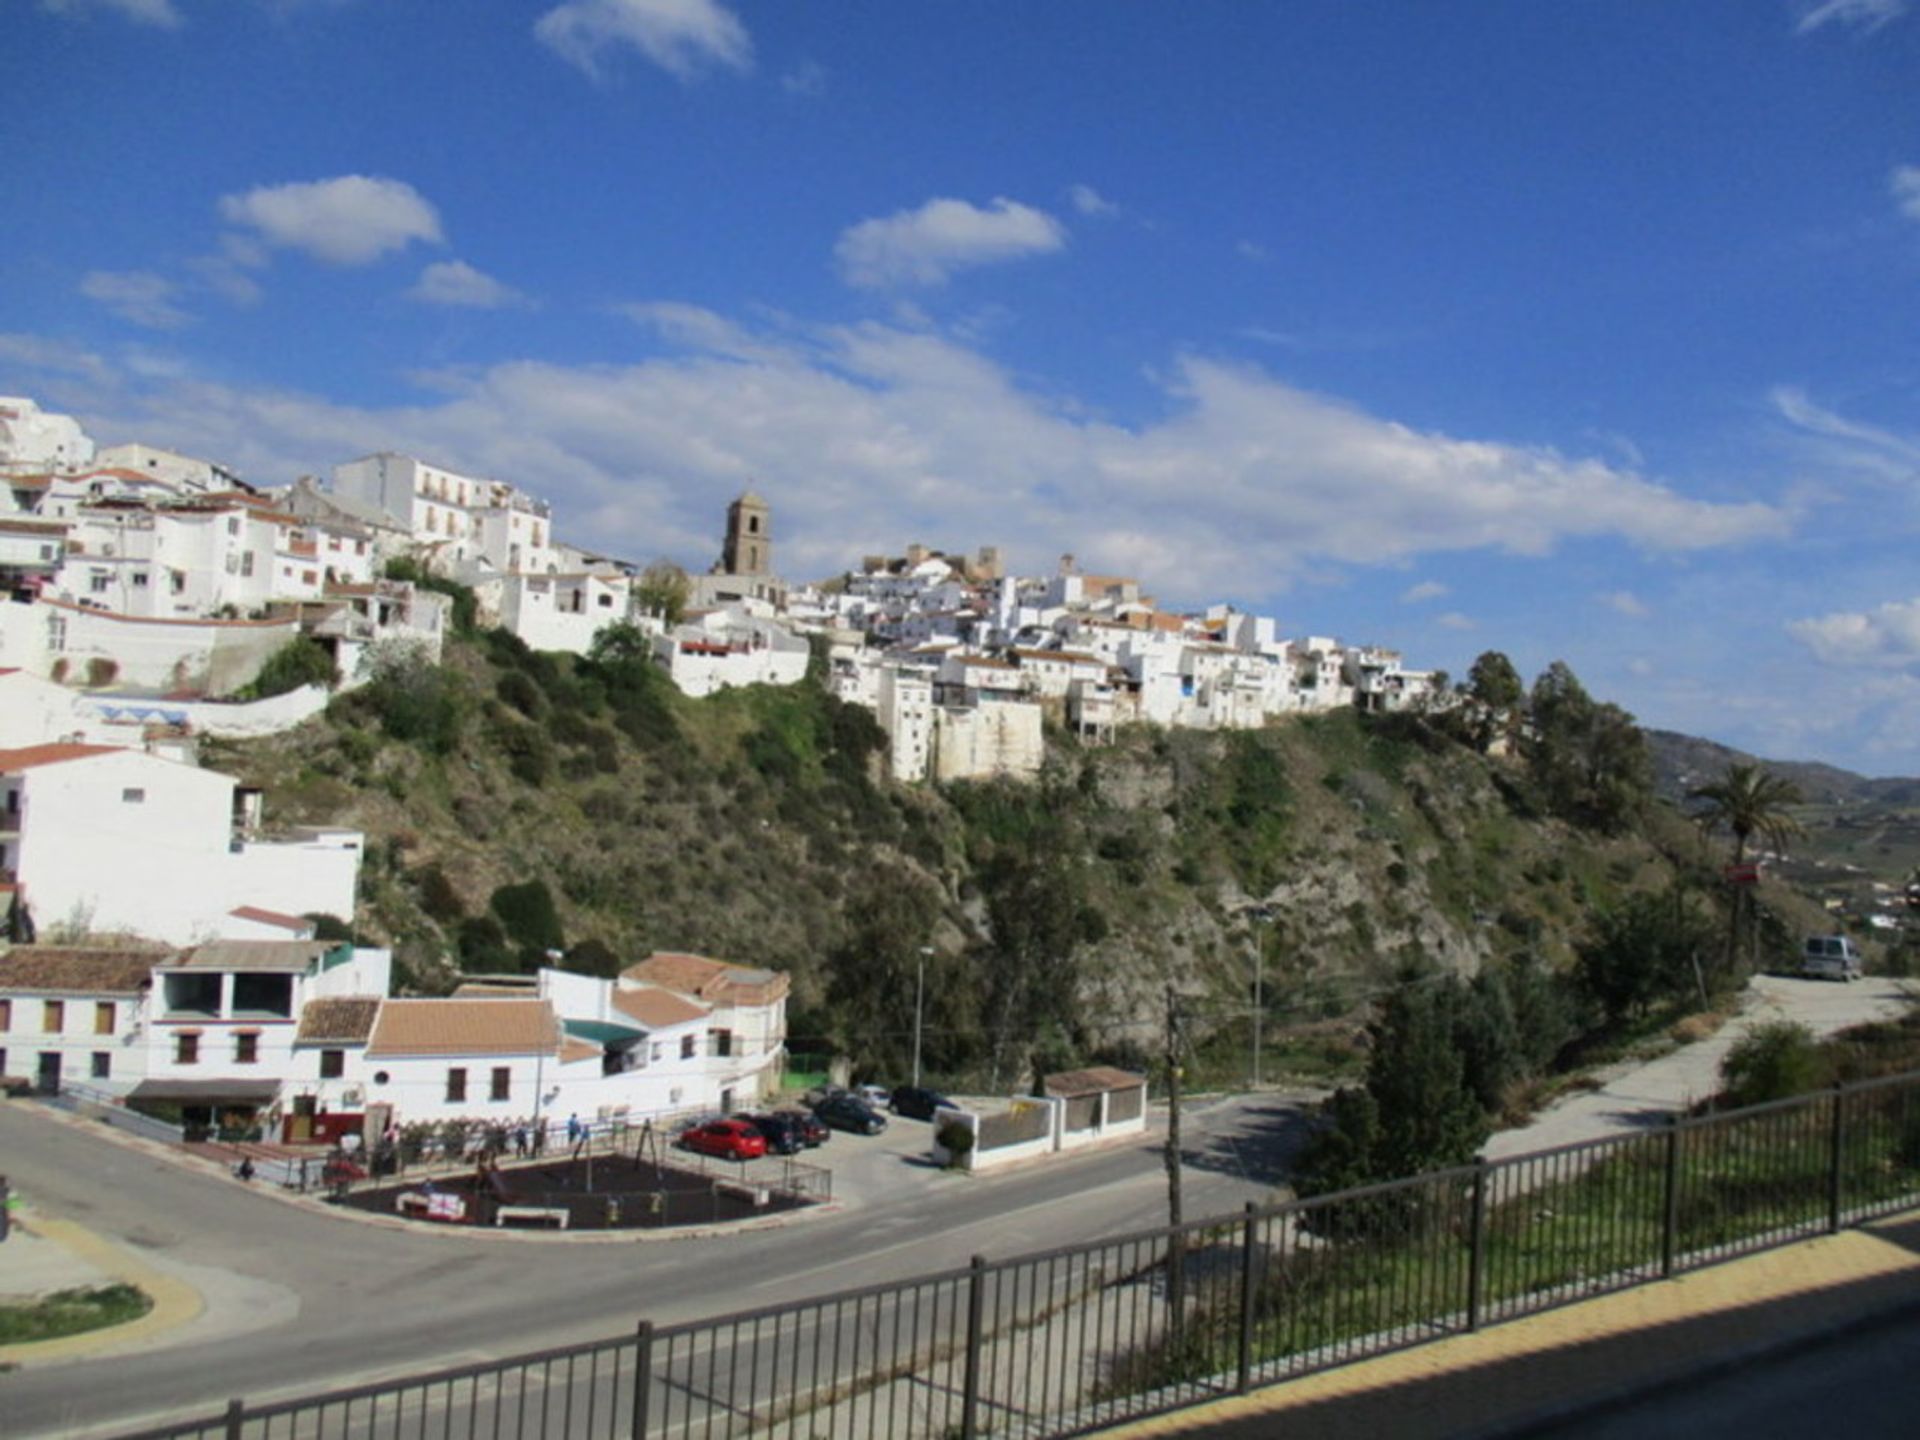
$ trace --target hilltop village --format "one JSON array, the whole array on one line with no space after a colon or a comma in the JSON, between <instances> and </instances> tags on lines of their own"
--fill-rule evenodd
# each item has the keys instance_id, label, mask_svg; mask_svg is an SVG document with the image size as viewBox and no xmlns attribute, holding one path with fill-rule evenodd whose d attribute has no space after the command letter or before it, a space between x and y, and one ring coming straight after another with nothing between
<instances>
[{"instance_id":1,"label":"hilltop village","mask_svg":"<svg viewBox=\"0 0 1920 1440\"><path fill-rule=\"evenodd\" d=\"M475 624L508 631L531 649L585 655L618 636L694 698L728 687L797 685L820 673L836 697L872 710L887 739L886 768L900 783L1038 775L1047 721L1096 744L1125 724L1250 730L1279 715L1351 706L1384 712L1446 701L1444 676L1405 668L1393 650L1281 635L1274 619L1221 605L1190 615L1160 609L1133 578L1085 573L1069 555L1049 577L1014 576L991 547L963 556L915 545L817 584L789 584L777 574L773 508L751 491L729 504L719 559L705 574L636 563L562 540L549 504L515 486L396 453L371 454L274 490L253 486L223 465L136 442L97 448L77 422L21 398L0 400L0 682L0 901L14 948L0 960L0 1073L44 1084L77 1079L203 1116L274 1116L282 1126L381 1100L411 1121L508 1114L661 1114L733 1108L778 1084L788 982L783 973L690 955L656 954L601 980L552 967L433 1000L394 997L387 954L320 933L328 917L351 926L365 837L351 828L269 826L260 793L196 762L202 738L266 736L294 727L395 659L436 664L459 596L471 593ZM287 663L293 654L322 658L318 673Z\"/></svg>"}]
</instances>

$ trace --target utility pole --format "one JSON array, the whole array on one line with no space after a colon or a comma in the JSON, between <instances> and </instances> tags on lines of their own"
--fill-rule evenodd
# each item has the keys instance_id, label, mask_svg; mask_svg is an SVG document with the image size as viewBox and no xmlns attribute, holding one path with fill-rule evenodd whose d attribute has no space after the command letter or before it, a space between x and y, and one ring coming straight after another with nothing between
<instances>
[{"instance_id":1,"label":"utility pole","mask_svg":"<svg viewBox=\"0 0 1920 1440\"><path fill-rule=\"evenodd\" d=\"M1256 905L1248 908L1245 913L1250 923L1249 932L1254 953L1254 973L1252 1031L1251 1088L1258 1090L1262 1082L1262 1043L1264 1012L1264 936L1260 927L1271 924L1274 918L1272 907L1264 905Z\"/></svg>"},{"instance_id":2,"label":"utility pole","mask_svg":"<svg viewBox=\"0 0 1920 1440\"><path fill-rule=\"evenodd\" d=\"M1181 1232L1183 1217L1182 1193L1181 1100L1182 1071L1179 997L1173 983L1168 983L1165 989L1165 1059L1168 1081L1169 1118L1164 1157L1168 1180L1169 1233L1167 1259L1167 1282L1170 1328L1176 1344L1182 1336L1184 1311L1184 1236Z\"/></svg>"},{"instance_id":3,"label":"utility pole","mask_svg":"<svg viewBox=\"0 0 1920 1440\"><path fill-rule=\"evenodd\" d=\"M922 1040L925 972L927 960L934 952L931 946L923 945L918 948L915 1017L913 1037L912 1076L911 1084L916 1089L920 1087L921 1079Z\"/></svg>"}]
</instances>

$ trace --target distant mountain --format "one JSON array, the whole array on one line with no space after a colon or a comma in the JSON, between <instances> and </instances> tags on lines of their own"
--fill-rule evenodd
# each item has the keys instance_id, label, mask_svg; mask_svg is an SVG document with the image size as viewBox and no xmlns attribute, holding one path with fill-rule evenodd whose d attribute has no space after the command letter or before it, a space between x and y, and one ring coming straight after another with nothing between
<instances>
[{"instance_id":1,"label":"distant mountain","mask_svg":"<svg viewBox=\"0 0 1920 1440\"><path fill-rule=\"evenodd\" d=\"M1722 776L1730 763L1760 763L1773 773L1796 783L1809 803L1824 806L1879 806L1900 807L1920 805L1920 778L1868 778L1837 767L1814 762L1767 760L1705 739L1649 728L1645 732L1654 760L1657 792L1677 803L1684 803L1688 791Z\"/></svg>"}]
</instances>

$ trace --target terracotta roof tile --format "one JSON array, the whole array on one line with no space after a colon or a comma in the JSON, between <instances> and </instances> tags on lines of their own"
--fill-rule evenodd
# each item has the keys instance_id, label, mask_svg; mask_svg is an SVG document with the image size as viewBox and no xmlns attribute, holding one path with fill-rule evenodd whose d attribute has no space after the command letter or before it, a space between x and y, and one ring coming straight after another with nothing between
<instances>
[{"instance_id":1,"label":"terracotta roof tile","mask_svg":"<svg viewBox=\"0 0 1920 1440\"><path fill-rule=\"evenodd\" d=\"M782 972L754 968L691 954L668 952L659 952L621 972L621 979L653 985L710 1003L723 1004L768 1004L788 994L788 977Z\"/></svg>"},{"instance_id":2,"label":"terracotta roof tile","mask_svg":"<svg viewBox=\"0 0 1920 1440\"><path fill-rule=\"evenodd\" d=\"M18 946L0 958L0 991L87 993L123 995L136 994L149 987L152 968L171 959L174 952L164 948L117 947L113 949L39 946Z\"/></svg>"},{"instance_id":3,"label":"terracotta roof tile","mask_svg":"<svg viewBox=\"0 0 1920 1440\"><path fill-rule=\"evenodd\" d=\"M458 999L388 999L382 1005L365 1053L369 1056L498 1055L555 1054L562 1034L549 1002L536 999L462 998Z\"/></svg>"},{"instance_id":4,"label":"terracotta roof tile","mask_svg":"<svg viewBox=\"0 0 1920 1440\"><path fill-rule=\"evenodd\" d=\"M707 1016L711 1012L707 1008L665 989L649 988L633 990L616 990L611 999L612 1008L650 1029L665 1028Z\"/></svg>"},{"instance_id":5,"label":"terracotta roof tile","mask_svg":"<svg viewBox=\"0 0 1920 1440\"><path fill-rule=\"evenodd\" d=\"M87 758L98 755L120 753L118 747L113 747L63 742L0 750L0 773L13 773L40 766Z\"/></svg>"},{"instance_id":6,"label":"terracotta roof tile","mask_svg":"<svg viewBox=\"0 0 1920 1440\"><path fill-rule=\"evenodd\" d=\"M303 1006L294 1044L363 1044L368 1040L382 1003L380 997L337 997L310 1000Z\"/></svg>"},{"instance_id":7,"label":"terracotta roof tile","mask_svg":"<svg viewBox=\"0 0 1920 1440\"><path fill-rule=\"evenodd\" d=\"M303 937L312 933L315 923L304 917L287 914L249 905L236 907L228 913L232 917L291 931L303 932Z\"/></svg>"}]
</instances>

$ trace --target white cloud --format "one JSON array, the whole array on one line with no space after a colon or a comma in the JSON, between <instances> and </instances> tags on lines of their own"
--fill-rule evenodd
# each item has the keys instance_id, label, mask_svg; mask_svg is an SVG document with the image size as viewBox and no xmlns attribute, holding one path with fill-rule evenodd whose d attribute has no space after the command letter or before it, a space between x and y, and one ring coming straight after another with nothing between
<instances>
[{"instance_id":1,"label":"white cloud","mask_svg":"<svg viewBox=\"0 0 1920 1440\"><path fill-rule=\"evenodd\" d=\"M417 283L406 292L407 298L433 305L482 309L496 309L525 306L528 302L524 295L462 261L433 262L424 269Z\"/></svg>"},{"instance_id":2,"label":"white cloud","mask_svg":"<svg viewBox=\"0 0 1920 1440\"><path fill-rule=\"evenodd\" d=\"M1831 24L1855 29L1865 33L1871 33L1907 13L1909 0L1812 0L1804 6L1795 33L1807 34Z\"/></svg>"},{"instance_id":3,"label":"white cloud","mask_svg":"<svg viewBox=\"0 0 1920 1440\"><path fill-rule=\"evenodd\" d=\"M1434 581L1424 581L1415 584L1403 592L1400 598L1403 603L1415 604L1443 597L1449 593L1449 587L1442 583Z\"/></svg>"},{"instance_id":4,"label":"white cloud","mask_svg":"<svg viewBox=\"0 0 1920 1440\"><path fill-rule=\"evenodd\" d=\"M1600 603L1619 614L1631 618L1639 619L1648 618L1652 612L1649 606L1630 591L1624 590L1604 593L1597 597Z\"/></svg>"},{"instance_id":5,"label":"white cloud","mask_svg":"<svg viewBox=\"0 0 1920 1440\"><path fill-rule=\"evenodd\" d=\"M220 199L220 213L229 223L250 227L266 245L299 250L324 262L341 265L364 265L414 242L440 243L443 237L439 217L434 207L409 184L388 178L348 175L319 181L260 187Z\"/></svg>"},{"instance_id":6,"label":"white cloud","mask_svg":"<svg viewBox=\"0 0 1920 1440\"><path fill-rule=\"evenodd\" d=\"M1862 472L1887 483L1904 485L1920 473L1920 443L1887 429L1852 420L1817 404L1795 386L1776 386L1769 395L1776 412L1808 438L1807 447L1824 466Z\"/></svg>"},{"instance_id":7,"label":"white cloud","mask_svg":"<svg viewBox=\"0 0 1920 1440\"><path fill-rule=\"evenodd\" d=\"M1443 628L1459 631L1469 631L1477 628L1476 622L1470 617L1460 612L1455 611L1444 613L1436 617L1435 623Z\"/></svg>"},{"instance_id":8,"label":"white cloud","mask_svg":"<svg viewBox=\"0 0 1920 1440\"><path fill-rule=\"evenodd\" d=\"M1764 503L1706 504L1639 475L1539 450L1418 431L1288 386L1258 371L1187 356L1174 361L1161 419L1133 428L1089 418L1073 400L1033 394L990 358L941 335L876 323L847 326L749 325L693 306L655 303L626 311L673 348L635 363L572 365L523 360L442 375L417 403L363 410L308 396L185 379L145 383L123 376L83 418L97 436L127 435L229 460L251 478L272 484L376 448L428 453L464 469L507 477L554 502L559 532L619 550L706 562L726 499L751 482L782 511L779 567L795 579L836 573L862 554L892 550L916 535L1005 547L1010 564L1038 571L1067 549L1104 573L1133 573L1166 604L1265 599L1302 577L1465 550L1544 554L1568 539L1599 536L1666 551L1728 545L1780 533L1782 516ZM30 386L25 366L4 371ZM1435 623L1471 627L1465 615Z\"/></svg>"},{"instance_id":9,"label":"white cloud","mask_svg":"<svg viewBox=\"0 0 1920 1440\"><path fill-rule=\"evenodd\" d=\"M1235 250L1240 257L1256 263L1267 263L1271 258L1271 254L1265 246L1252 241L1243 239L1236 243Z\"/></svg>"},{"instance_id":10,"label":"white cloud","mask_svg":"<svg viewBox=\"0 0 1920 1440\"><path fill-rule=\"evenodd\" d=\"M1920 598L1911 601L1886 603L1869 612L1835 612L1824 616L1788 622L1787 632L1824 662L1835 665L1898 668L1920 663Z\"/></svg>"},{"instance_id":11,"label":"white cloud","mask_svg":"<svg viewBox=\"0 0 1920 1440\"><path fill-rule=\"evenodd\" d=\"M681 80L692 79L704 66L713 65L743 71L752 65L752 43L746 28L734 14L713 0L569 0L542 16L533 29L538 40L591 77L601 77L603 56L609 51L630 47Z\"/></svg>"},{"instance_id":12,"label":"white cloud","mask_svg":"<svg viewBox=\"0 0 1920 1440\"><path fill-rule=\"evenodd\" d=\"M174 303L178 288L172 281L149 271L116 272L92 271L85 275L79 286L80 293L131 323L154 329L176 329L190 323L193 317Z\"/></svg>"},{"instance_id":13,"label":"white cloud","mask_svg":"<svg viewBox=\"0 0 1920 1440\"><path fill-rule=\"evenodd\" d=\"M1075 183L1068 191L1069 200L1080 214L1095 218L1113 218L1121 214L1121 207L1103 196L1091 186L1083 183Z\"/></svg>"},{"instance_id":14,"label":"white cloud","mask_svg":"<svg viewBox=\"0 0 1920 1440\"><path fill-rule=\"evenodd\" d=\"M1920 166L1903 164L1894 168L1889 177L1889 189L1899 209L1906 217L1920 222Z\"/></svg>"},{"instance_id":15,"label":"white cloud","mask_svg":"<svg viewBox=\"0 0 1920 1440\"><path fill-rule=\"evenodd\" d=\"M843 232L834 249L844 278L852 285L877 289L900 284L939 285L958 269L1056 252L1066 246L1066 227L1043 211L1000 197L983 209L959 199L936 198L917 209L862 221Z\"/></svg>"},{"instance_id":16,"label":"white cloud","mask_svg":"<svg viewBox=\"0 0 1920 1440\"><path fill-rule=\"evenodd\" d=\"M182 24L182 18L170 0L42 0L42 7L51 12L65 14L97 9L116 12L136 22L163 28L175 28Z\"/></svg>"}]
</instances>

